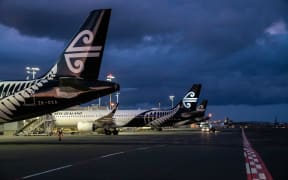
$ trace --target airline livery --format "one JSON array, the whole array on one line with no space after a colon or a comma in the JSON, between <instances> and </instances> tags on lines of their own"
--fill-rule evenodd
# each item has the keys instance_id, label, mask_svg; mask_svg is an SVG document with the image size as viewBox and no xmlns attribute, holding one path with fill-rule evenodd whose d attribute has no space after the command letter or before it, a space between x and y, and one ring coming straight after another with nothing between
<instances>
[{"instance_id":1,"label":"airline livery","mask_svg":"<svg viewBox=\"0 0 288 180\"><path fill-rule=\"evenodd\" d=\"M159 130L161 130L161 127L166 126L170 126L179 121L181 121L186 120L190 118L189 115L187 118L186 114L195 111L200 94L202 85L200 84L194 84L184 97L174 108L167 110L152 110L146 111L140 114L135 117L126 125L125 126L131 127L135 127L150 126L154 129Z\"/></svg>"},{"instance_id":2,"label":"airline livery","mask_svg":"<svg viewBox=\"0 0 288 180\"><path fill-rule=\"evenodd\" d=\"M188 120L192 116L187 116L187 113L192 113L190 112L196 111L196 108L201 88L201 84L194 84L192 87L182 100L174 107L170 109L166 110L115 110L115 109L111 112L105 110L85 111L60 111L53 113L53 118L55 121L55 125L59 127L77 127L78 131L87 132L93 131L98 128L104 128L105 134L118 134L117 128L122 127L140 127L149 126L160 131L162 126L170 126L170 125L180 121ZM111 118L107 118L109 113Z\"/></svg>"},{"instance_id":3,"label":"airline livery","mask_svg":"<svg viewBox=\"0 0 288 180\"><path fill-rule=\"evenodd\" d=\"M92 11L82 26L64 50L56 64L43 76L37 79L28 81L4 81L0 82L0 123L11 122L30 118L57 111L65 108L84 103L99 97L104 96L119 90L119 85L115 83L98 80L101 62L104 50L105 41L109 23L111 9L105 9L101 10L96 10Z\"/></svg>"},{"instance_id":4,"label":"airline livery","mask_svg":"<svg viewBox=\"0 0 288 180\"><path fill-rule=\"evenodd\" d=\"M206 107L207 107L208 100L204 99L200 104L195 111L187 112L189 113L182 114L182 117L184 117L187 119L178 121L171 126L176 127L190 124L195 123L206 121L210 119L210 117L209 116L205 116Z\"/></svg>"}]
</instances>

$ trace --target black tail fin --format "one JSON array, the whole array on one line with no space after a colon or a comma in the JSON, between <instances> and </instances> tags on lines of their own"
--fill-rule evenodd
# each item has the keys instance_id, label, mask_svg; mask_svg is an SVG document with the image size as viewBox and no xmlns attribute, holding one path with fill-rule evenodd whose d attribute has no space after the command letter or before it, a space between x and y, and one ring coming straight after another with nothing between
<instances>
[{"instance_id":1,"label":"black tail fin","mask_svg":"<svg viewBox=\"0 0 288 180\"><path fill-rule=\"evenodd\" d=\"M92 80L98 79L105 43L111 13L111 9L104 9L100 10L96 10L92 11L84 23L65 49L56 65L53 67L49 73L51 72L57 76L55 77L75 77L83 79Z\"/></svg>"},{"instance_id":2,"label":"black tail fin","mask_svg":"<svg viewBox=\"0 0 288 180\"><path fill-rule=\"evenodd\" d=\"M196 109L196 108L198 100L201 90L202 85L200 84L193 84L193 86L192 87L184 97L180 103L180 107L181 109L189 112L197 110Z\"/></svg>"},{"instance_id":3,"label":"black tail fin","mask_svg":"<svg viewBox=\"0 0 288 180\"><path fill-rule=\"evenodd\" d=\"M179 108L175 116L176 120L177 118L181 120L187 119L190 119L192 115L192 113L196 111L196 108L202 85L200 84L193 84L192 88L190 89L184 97L173 109Z\"/></svg>"},{"instance_id":4,"label":"black tail fin","mask_svg":"<svg viewBox=\"0 0 288 180\"><path fill-rule=\"evenodd\" d=\"M197 108L197 111L203 111L201 112L205 111L208 103L208 100L206 99L204 99Z\"/></svg>"}]
</instances>

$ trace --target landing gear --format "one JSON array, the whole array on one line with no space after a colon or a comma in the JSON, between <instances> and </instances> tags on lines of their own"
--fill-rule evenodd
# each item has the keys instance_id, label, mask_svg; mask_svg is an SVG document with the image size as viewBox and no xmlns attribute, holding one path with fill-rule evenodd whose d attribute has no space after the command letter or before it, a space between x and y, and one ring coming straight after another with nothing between
<instances>
[{"instance_id":1,"label":"landing gear","mask_svg":"<svg viewBox=\"0 0 288 180\"><path fill-rule=\"evenodd\" d=\"M106 129L104 129L104 131L105 135L109 135L113 134L114 135L118 135L119 131L119 129L118 131L115 127L115 129L111 131L112 130Z\"/></svg>"},{"instance_id":2,"label":"landing gear","mask_svg":"<svg viewBox=\"0 0 288 180\"><path fill-rule=\"evenodd\" d=\"M105 136L106 135L111 135L112 132L108 129L104 129Z\"/></svg>"},{"instance_id":3,"label":"landing gear","mask_svg":"<svg viewBox=\"0 0 288 180\"><path fill-rule=\"evenodd\" d=\"M113 135L118 135L119 131L116 129L115 129L112 131Z\"/></svg>"},{"instance_id":4,"label":"landing gear","mask_svg":"<svg viewBox=\"0 0 288 180\"><path fill-rule=\"evenodd\" d=\"M161 131L164 130L160 127L156 127L152 126L151 129L155 131Z\"/></svg>"}]
</instances>

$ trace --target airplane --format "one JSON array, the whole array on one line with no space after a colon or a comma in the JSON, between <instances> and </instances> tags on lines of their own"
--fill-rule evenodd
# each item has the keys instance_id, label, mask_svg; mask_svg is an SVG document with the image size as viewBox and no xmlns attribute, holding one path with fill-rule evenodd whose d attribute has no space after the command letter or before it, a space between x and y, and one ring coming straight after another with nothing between
<instances>
[{"instance_id":1,"label":"airplane","mask_svg":"<svg viewBox=\"0 0 288 180\"><path fill-rule=\"evenodd\" d=\"M205 113L208 102L208 100L204 99L200 104L195 111L191 111L191 112L185 114L186 120L178 121L171 126L176 127L187 125L194 123L197 123L209 120L210 118L209 116L205 116ZM183 114L182 116L184 116Z\"/></svg>"},{"instance_id":2,"label":"airplane","mask_svg":"<svg viewBox=\"0 0 288 180\"><path fill-rule=\"evenodd\" d=\"M75 110L63 110L52 113L52 120L54 120L56 128L57 127L62 127L60 128L67 127L77 127L78 131L82 132L91 131L95 131L97 126L98 127L104 127L105 124L108 124L113 123L112 120L118 106L118 102L114 108L110 111L109 109L105 110ZM90 123L92 122L93 124Z\"/></svg>"},{"instance_id":3,"label":"airplane","mask_svg":"<svg viewBox=\"0 0 288 180\"><path fill-rule=\"evenodd\" d=\"M0 81L0 123L4 123L17 121L31 118L50 113L76 105L87 102L92 100L109 94L119 90L120 86L116 83L98 80L99 73L100 69L111 12L111 9L93 10L79 30L64 50L56 64L44 75L35 80L9 81Z\"/></svg>"},{"instance_id":4,"label":"airplane","mask_svg":"<svg viewBox=\"0 0 288 180\"><path fill-rule=\"evenodd\" d=\"M149 110L115 110L115 107L110 113L108 110L84 111L61 111L53 113L52 117L55 122L56 127L77 127L79 132L90 132L94 131L98 128L104 128L104 133L108 135L112 134L117 135L119 131L117 128L122 127L140 127L149 126L154 129L161 130L162 125L171 120L174 122L180 120L184 120L188 117L182 117L184 113L190 112L196 109L196 107L200 93L201 88L201 84L194 84L192 87L184 97L177 105L170 109L166 110L155 109ZM114 110L114 115L109 120L108 114L112 115Z\"/></svg>"}]
</instances>

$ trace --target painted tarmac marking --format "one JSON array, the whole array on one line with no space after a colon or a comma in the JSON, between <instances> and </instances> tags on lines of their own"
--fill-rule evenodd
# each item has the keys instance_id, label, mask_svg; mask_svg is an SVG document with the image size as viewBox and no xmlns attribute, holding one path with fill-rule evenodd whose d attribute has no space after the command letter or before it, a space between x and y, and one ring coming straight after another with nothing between
<instances>
[{"instance_id":1,"label":"painted tarmac marking","mask_svg":"<svg viewBox=\"0 0 288 180\"><path fill-rule=\"evenodd\" d=\"M273 179L270 173L266 167L264 162L259 155L252 147L245 134L244 130L242 128L243 146L245 161L245 163L247 176L247 180L273 180Z\"/></svg>"},{"instance_id":2,"label":"painted tarmac marking","mask_svg":"<svg viewBox=\"0 0 288 180\"><path fill-rule=\"evenodd\" d=\"M134 150L142 151L143 150L147 150L151 148L152 147L140 147L142 148L138 148Z\"/></svg>"},{"instance_id":3,"label":"painted tarmac marking","mask_svg":"<svg viewBox=\"0 0 288 180\"><path fill-rule=\"evenodd\" d=\"M26 176L21 178L22 179L26 179L37 176L48 173L56 171L67 168L71 167L73 165L68 165L64 166L53 169L38 173Z\"/></svg>"},{"instance_id":4,"label":"painted tarmac marking","mask_svg":"<svg viewBox=\"0 0 288 180\"><path fill-rule=\"evenodd\" d=\"M101 156L100 157L100 158L104 158L113 156L121 154L124 154L126 152L119 152L115 153L109 154Z\"/></svg>"},{"instance_id":5,"label":"painted tarmac marking","mask_svg":"<svg viewBox=\"0 0 288 180\"><path fill-rule=\"evenodd\" d=\"M160 148L165 146L167 145L160 145L156 146L146 147L138 148L131 150L125 152L125 151L118 152L105 155L104 155L94 158L82 161L74 163L74 164L67 165L52 169L37 173L31 175L23 176L25 177L15 178L18 179L26 179L41 175L46 174L57 171L61 170L75 166L86 164L96 160L102 159L118 155L130 152L140 151L140 150L142 151L154 148Z\"/></svg>"}]
</instances>

